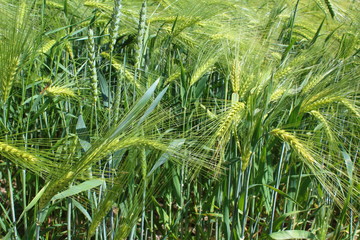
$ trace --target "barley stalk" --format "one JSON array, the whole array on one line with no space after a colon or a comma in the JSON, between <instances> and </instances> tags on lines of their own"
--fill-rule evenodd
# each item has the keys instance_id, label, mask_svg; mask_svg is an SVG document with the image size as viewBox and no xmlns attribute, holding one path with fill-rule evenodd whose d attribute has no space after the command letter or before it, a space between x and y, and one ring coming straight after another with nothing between
<instances>
[{"instance_id":1,"label":"barley stalk","mask_svg":"<svg viewBox=\"0 0 360 240\"><path fill-rule=\"evenodd\" d=\"M56 44L56 40L49 40L45 42L41 47L38 52L41 53L43 53L44 54L49 52L52 47Z\"/></svg>"}]
</instances>

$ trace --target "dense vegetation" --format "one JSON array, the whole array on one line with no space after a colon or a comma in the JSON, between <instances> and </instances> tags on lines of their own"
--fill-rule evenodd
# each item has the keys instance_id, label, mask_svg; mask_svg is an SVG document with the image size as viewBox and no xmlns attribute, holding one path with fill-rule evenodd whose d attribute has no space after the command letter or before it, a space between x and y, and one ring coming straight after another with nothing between
<instances>
[{"instance_id":1,"label":"dense vegetation","mask_svg":"<svg viewBox=\"0 0 360 240\"><path fill-rule=\"evenodd\" d=\"M359 180L360 94L360 2L353 0L301 0L297 1L241 0L93 0L0 0L0 238L7 239L282 239L357 239L360 233L359 212L360 188Z\"/></svg>"}]
</instances>

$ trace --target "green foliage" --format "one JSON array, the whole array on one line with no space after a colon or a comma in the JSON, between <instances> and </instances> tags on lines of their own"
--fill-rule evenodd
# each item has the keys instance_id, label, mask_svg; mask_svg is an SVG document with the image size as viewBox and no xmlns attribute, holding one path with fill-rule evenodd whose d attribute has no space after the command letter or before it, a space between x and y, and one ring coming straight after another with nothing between
<instances>
[{"instance_id":1,"label":"green foliage","mask_svg":"<svg viewBox=\"0 0 360 240\"><path fill-rule=\"evenodd\" d=\"M359 50L360 5L357 1L317 0L291 1L178 0L106 0L102 1L66 0L0 0L0 238L9 239L278 239L354 239L360 234L359 217L360 187L359 162L360 77Z\"/></svg>"}]
</instances>

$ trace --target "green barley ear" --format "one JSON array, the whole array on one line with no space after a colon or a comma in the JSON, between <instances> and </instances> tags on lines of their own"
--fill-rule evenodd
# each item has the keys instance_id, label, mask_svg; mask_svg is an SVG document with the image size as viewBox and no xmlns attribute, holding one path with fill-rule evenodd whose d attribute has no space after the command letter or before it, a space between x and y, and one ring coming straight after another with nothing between
<instances>
[{"instance_id":1,"label":"green barley ear","mask_svg":"<svg viewBox=\"0 0 360 240\"><path fill-rule=\"evenodd\" d=\"M210 68L214 65L217 59L213 57L211 57L201 65L196 67L195 71L194 71L190 80L190 86L194 85Z\"/></svg>"},{"instance_id":2,"label":"green barley ear","mask_svg":"<svg viewBox=\"0 0 360 240\"><path fill-rule=\"evenodd\" d=\"M17 159L21 159L26 163L31 164L29 165L36 163L38 160L39 159L35 156L29 153L24 150L18 148L8 144L9 143L1 142L0 140L0 154L5 156L8 158L13 159L13 158Z\"/></svg>"},{"instance_id":3,"label":"green barley ear","mask_svg":"<svg viewBox=\"0 0 360 240\"><path fill-rule=\"evenodd\" d=\"M107 12L111 12L113 10L110 6L105 3L94 1L84 1L84 6L89 7L96 8Z\"/></svg>"},{"instance_id":4,"label":"green barley ear","mask_svg":"<svg viewBox=\"0 0 360 240\"><path fill-rule=\"evenodd\" d=\"M54 195L68 186L75 176L75 172L69 170L65 175L59 178L53 180L49 182L49 184L39 201L39 208L40 210L44 209Z\"/></svg>"},{"instance_id":5,"label":"green barley ear","mask_svg":"<svg viewBox=\"0 0 360 240\"><path fill-rule=\"evenodd\" d=\"M49 40L45 42L44 43L38 51L40 53L41 53L45 54L49 52L52 47L56 44L56 40L51 40L53 39Z\"/></svg>"},{"instance_id":6,"label":"green barley ear","mask_svg":"<svg viewBox=\"0 0 360 240\"><path fill-rule=\"evenodd\" d=\"M1 90L2 100L5 102L8 98L10 96L10 92L12 88L13 83L15 82L17 73L20 63L20 62L18 57L14 57L9 59L2 71L3 78L1 80Z\"/></svg>"},{"instance_id":7,"label":"green barley ear","mask_svg":"<svg viewBox=\"0 0 360 240\"><path fill-rule=\"evenodd\" d=\"M232 65L230 77L233 91L234 93L238 93L240 90L240 80L241 82L240 75L240 71L241 71L240 67L240 63L236 58L233 63Z\"/></svg>"},{"instance_id":8,"label":"green barley ear","mask_svg":"<svg viewBox=\"0 0 360 240\"><path fill-rule=\"evenodd\" d=\"M299 156L303 157L303 159L307 160L307 163L313 163L317 161L315 159L307 147L294 135L281 129L275 129L271 131L270 134L275 136L288 143L295 151Z\"/></svg>"},{"instance_id":9,"label":"green barley ear","mask_svg":"<svg viewBox=\"0 0 360 240\"><path fill-rule=\"evenodd\" d=\"M76 98L76 94L75 93L72 89L67 87L63 87L51 86L46 89L44 94L47 95L52 96L50 97L55 97L59 96L65 98Z\"/></svg>"},{"instance_id":10,"label":"green barley ear","mask_svg":"<svg viewBox=\"0 0 360 240\"><path fill-rule=\"evenodd\" d=\"M329 138L330 143L334 141L335 139L333 132L329 123L323 115L319 112L315 110L311 110L313 111L310 111L310 114L314 116L317 120L323 124L326 133Z\"/></svg>"},{"instance_id":11,"label":"green barley ear","mask_svg":"<svg viewBox=\"0 0 360 240\"><path fill-rule=\"evenodd\" d=\"M98 88L97 70L96 67L96 56L95 47L94 34L92 29L90 27L88 30L88 45L87 43L88 49L88 53L89 59L88 61L91 74L90 79L91 90L92 92L93 98L93 102L95 105L98 100L99 93Z\"/></svg>"},{"instance_id":12,"label":"green barley ear","mask_svg":"<svg viewBox=\"0 0 360 240\"><path fill-rule=\"evenodd\" d=\"M324 106L324 105L331 104L331 103L339 101L341 98L337 96L332 96L320 98L316 95L313 95L315 96L306 103L303 103L300 109L300 112L304 113L309 112L313 110L316 110ZM313 99L314 99L314 101L310 101Z\"/></svg>"},{"instance_id":13,"label":"green barley ear","mask_svg":"<svg viewBox=\"0 0 360 240\"><path fill-rule=\"evenodd\" d=\"M110 44L109 49L110 47L110 53L112 53L114 49L115 44L118 37L118 33L120 24L121 14L121 6L122 8L121 2L123 1L119 0L114 0L114 7L113 11L112 20L110 31Z\"/></svg>"},{"instance_id":14,"label":"green barley ear","mask_svg":"<svg viewBox=\"0 0 360 240\"><path fill-rule=\"evenodd\" d=\"M340 101L343 105L349 109L357 118L358 121L360 121L360 109L355 103L355 101L351 101L351 100L345 98L341 98Z\"/></svg>"},{"instance_id":15,"label":"green barley ear","mask_svg":"<svg viewBox=\"0 0 360 240\"><path fill-rule=\"evenodd\" d=\"M135 66L135 70L137 70L140 68L141 68L142 61L142 57L144 53L144 47L145 43L144 43L146 28L146 1L144 1L142 5L139 18L138 29L137 43L135 51L135 59L136 61Z\"/></svg>"},{"instance_id":16,"label":"green barley ear","mask_svg":"<svg viewBox=\"0 0 360 240\"><path fill-rule=\"evenodd\" d=\"M216 137L221 138L226 138L226 137L229 133L230 130L232 126L237 124L241 119L240 118L242 112L245 107L245 104L241 102L237 102L236 104L235 102L220 121L220 125L218 130L216 133Z\"/></svg>"},{"instance_id":17,"label":"green barley ear","mask_svg":"<svg viewBox=\"0 0 360 240\"><path fill-rule=\"evenodd\" d=\"M246 149L244 153L242 154L241 159L242 163L241 167L242 171L245 171L248 166L249 165L252 153L250 150L251 149Z\"/></svg>"},{"instance_id":18,"label":"green barley ear","mask_svg":"<svg viewBox=\"0 0 360 240\"><path fill-rule=\"evenodd\" d=\"M331 0L324 0L325 3L332 18L336 17L335 16L335 13L331 2L329 1Z\"/></svg>"}]
</instances>

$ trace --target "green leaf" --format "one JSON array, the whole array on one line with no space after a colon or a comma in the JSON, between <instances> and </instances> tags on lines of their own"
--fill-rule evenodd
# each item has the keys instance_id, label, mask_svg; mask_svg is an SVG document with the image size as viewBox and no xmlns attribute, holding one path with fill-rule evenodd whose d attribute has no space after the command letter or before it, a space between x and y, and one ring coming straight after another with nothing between
<instances>
[{"instance_id":1,"label":"green leaf","mask_svg":"<svg viewBox=\"0 0 360 240\"><path fill-rule=\"evenodd\" d=\"M299 230L288 230L286 231L282 231L273 233L269 235L272 239L280 240L285 239L316 239L315 235L312 233L307 231Z\"/></svg>"},{"instance_id":2,"label":"green leaf","mask_svg":"<svg viewBox=\"0 0 360 240\"><path fill-rule=\"evenodd\" d=\"M104 180L98 179L92 179L94 180L89 180L82 183L78 185L72 186L68 189L55 195L51 200L55 200L62 199L67 197L72 196L79 193L84 191L89 190L103 184Z\"/></svg>"},{"instance_id":3,"label":"green leaf","mask_svg":"<svg viewBox=\"0 0 360 240\"><path fill-rule=\"evenodd\" d=\"M139 114L144 107L145 107L152 96L159 82L159 79L157 79L150 87L140 99L132 109L127 115L123 121L118 126L110 137L111 138L115 137L118 134L127 126L132 123L133 119L135 119Z\"/></svg>"},{"instance_id":4,"label":"green leaf","mask_svg":"<svg viewBox=\"0 0 360 240\"><path fill-rule=\"evenodd\" d=\"M138 126L141 125L141 124L150 114L156 107L159 103L162 98L166 92L168 88L168 87L169 86L165 87L155 99L149 107L141 118L138 123Z\"/></svg>"},{"instance_id":5,"label":"green leaf","mask_svg":"<svg viewBox=\"0 0 360 240\"><path fill-rule=\"evenodd\" d=\"M87 151L91 146L90 142L90 138L88 134L87 133L88 131L82 115L79 115L76 127L76 131L79 138L80 145L81 145L84 151Z\"/></svg>"},{"instance_id":6,"label":"green leaf","mask_svg":"<svg viewBox=\"0 0 360 240\"><path fill-rule=\"evenodd\" d=\"M74 199L72 199L72 202L75 207L79 209L90 222L92 222L92 219L90 215L87 211L79 202Z\"/></svg>"},{"instance_id":7,"label":"green leaf","mask_svg":"<svg viewBox=\"0 0 360 240\"><path fill-rule=\"evenodd\" d=\"M36 195L32 200L26 207L23 211L18 220L19 221L27 211L29 211L39 200L43 194L46 189L48 185L47 183Z\"/></svg>"}]
</instances>

